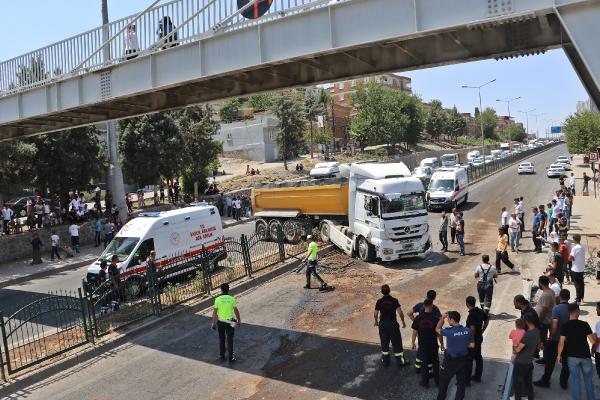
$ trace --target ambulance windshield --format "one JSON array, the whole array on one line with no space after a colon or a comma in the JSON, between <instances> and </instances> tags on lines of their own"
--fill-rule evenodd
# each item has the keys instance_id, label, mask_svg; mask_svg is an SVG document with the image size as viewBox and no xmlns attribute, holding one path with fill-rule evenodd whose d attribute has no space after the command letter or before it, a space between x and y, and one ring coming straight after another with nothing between
<instances>
[{"instance_id":1,"label":"ambulance windshield","mask_svg":"<svg viewBox=\"0 0 600 400\"><path fill-rule=\"evenodd\" d=\"M135 248L140 239L136 237L126 237L118 236L112 239L112 240L100 257L100 260L105 260L110 263L113 255L117 255L119 259L119 263L125 261Z\"/></svg>"}]
</instances>

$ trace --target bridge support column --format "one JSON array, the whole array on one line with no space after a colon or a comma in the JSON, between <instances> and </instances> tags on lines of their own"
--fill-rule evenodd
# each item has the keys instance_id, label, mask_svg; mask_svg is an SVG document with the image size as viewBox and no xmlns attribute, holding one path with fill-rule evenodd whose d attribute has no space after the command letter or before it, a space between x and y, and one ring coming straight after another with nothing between
<instances>
[{"instance_id":1,"label":"bridge support column","mask_svg":"<svg viewBox=\"0 0 600 400\"><path fill-rule=\"evenodd\" d=\"M124 184L122 170L119 161L117 145L118 139L118 126L116 121L109 121L107 124L107 136L106 140L109 165L107 173L107 187L111 192L113 196L113 201L119 209L119 215L124 223L125 223L127 215L127 208L125 202Z\"/></svg>"},{"instance_id":2,"label":"bridge support column","mask_svg":"<svg viewBox=\"0 0 600 400\"><path fill-rule=\"evenodd\" d=\"M598 43L600 36L600 2L596 1L565 6L557 9L557 14L562 24L564 30L571 40L571 43L566 43L563 47L573 66L587 90L592 100L600 107L600 53Z\"/></svg>"}]
</instances>

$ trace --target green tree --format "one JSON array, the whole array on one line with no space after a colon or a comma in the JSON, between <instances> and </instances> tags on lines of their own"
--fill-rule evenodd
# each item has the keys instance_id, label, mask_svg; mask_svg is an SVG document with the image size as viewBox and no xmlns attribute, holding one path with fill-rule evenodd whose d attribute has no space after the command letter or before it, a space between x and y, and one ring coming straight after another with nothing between
<instances>
[{"instance_id":1,"label":"green tree","mask_svg":"<svg viewBox=\"0 0 600 400\"><path fill-rule=\"evenodd\" d=\"M98 138L99 131L94 125L36 136L30 140L35 147L35 161L31 164L34 184L40 189L49 189L53 192L57 191L62 192L72 189L91 189L91 181L101 177L104 169L103 164L105 150Z\"/></svg>"},{"instance_id":2,"label":"green tree","mask_svg":"<svg viewBox=\"0 0 600 400\"><path fill-rule=\"evenodd\" d=\"M219 111L219 115L221 120L225 123L229 123L243 119L242 118L240 109L242 105L242 101L238 98L234 98L230 99L224 101Z\"/></svg>"},{"instance_id":3,"label":"green tree","mask_svg":"<svg viewBox=\"0 0 600 400\"><path fill-rule=\"evenodd\" d=\"M568 117L564 125L563 130L568 149L571 154L586 154L593 151L600 146L600 114L589 111L585 111L579 113L573 114Z\"/></svg>"},{"instance_id":4,"label":"green tree","mask_svg":"<svg viewBox=\"0 0 600 400\"><path fill-rule=\"evenodd\" d=\"M272 92L264 92L266 93L261 93L250 96L247 100L247 105L251 107L255 111L262 111L271 109L273 106L273 101L277 96Z\"/></svg>"},{"instance_id":5,"label":"green tree","mask_svg":"<svg viewBox=\"0 0 600 400\"><path fill-rule=\"evenodd\" d=\"M521 124L511 123L508 127L506 133L507 140L522 142L526 139L527 135L525 130L523 126Z\"/></svg>"},{"instance_id":6,"label":"green tree","mask_svg":"<svg viewBox=\"0 0 600 400\"><path fill-rule=\"evenodd\" d=\"M484 137L487 138L493 139L497 137L495 131L497 124L497 116L496 111L492 108L488 107L481 113L481 117L483 126Z\"/></svg>"},{"instance_id":7,"label":"green tree","mask_svg":"<svg viewBox=\"0 0 600 400\"><path fill-rule=\"evenodd\" d=\"M410 145L416 145L421 138L421 134L424 128L426 112L421 100L416 95L408 95L402 92L399 92L404 98L402 110L408 116L408 124L407 124L403 140L406 148L408 149Z\"/></svg>"},{"instance_id":8,"label":"green tree","mask_svg":"<svg viewBox=\"0 0 600 400\"><path fill-rule=\"evenodd\" d=\"M177 176L181 173L184 161L185 143L170 113L155 113L120 121L119 126L120 132L118 144L121 157L121 163L126 177L141 187L150 184L156 184L163 178L172 178Z\"/></svg>"},{"instance_id":9,"label":"green tree","mask_svg":"<svg viewBox=\"0 0 600 400\"><path fill-rule=\"evenodd\" d=\"M185 159L183 171L184 184L184 190L190 192L190 185L194 185L194 188L201 192L205 190L207 186L207 179L212 173L211 169L218 165L218 156L222 151L222 143L213 139L220 127L220 123L214 119L212 107L208 106L203 107L197 106L188 107L176 115L177 125L184 141L185 149ZM196 190L194 194L197 195Z\"/></svg>"},{"instance_id":10,"label":"green tree","mask_svg":"<svg viewBox=\"0 0 600 400\"><path fill-rule=\"evenodd\" d=\"M430 108L426 118L425 127L426 131L436 140L439 139L440 135L447 133L448 129L448 113L444 110L442 106L442 102L438 100L432 100L430 104Z\"/></svg>"},{"instance_id":11,"label":"green tree","mask_svg":"<svg viewBox=\"0 0 600 400\"><path fill-rule=\"evenodd\" d=\"M356 114L350 124L350 137L359 142L362 151L364 151L365 146L375 141L384 129L385 89L383 85L372 82L366 85L360 85L355 93L351 96L351 102Z\"/></svg>"},{"instance_id":12,"label":"green tree","mask_svg":"<svg viewBox=\"0 0 600 400\"><path fill-rule=\"evenodd\" d=\"M318 120L318 116L323 116L327 113L326 107L328 98L325 91L322 89L316 93L307 93L304 97L304 110L306 119L309 123L310 130L309 131L309 143L311 160L313 157L313 144L315 143L314 138L314 125Z\"/></svg>"},{"instance_id":13,"label":"green tree","mask_svg":"<svg viewBox=\"0 0 600 400\"><path fill-rule=\"evenodd\" d=\"M279 121L277 136L277 141L281 157L283 158L285 170L288 170L287 160L292 157L297 155L304 144L303 136L303 132L306 120L304 114L302 104L296 99L289 95L281 94L274 98L272 110L277 117Z\"/></svg>"},{"instance_id":14,"label":"green tree","mask_svg":"<svg viewBox=\"0 0 600 400\"><path fill-rule=\"evenodd\" d=\"M448 121L448 132L454 139L457 144L458 136L462 135L466 132L467 126L466 120L465 120L464 116L460 114L455 105L449 114Z\"/></svg>"},{"instance_id":15,"label":"green tree","mask_svg":"<svg viewBox=\"0 0 600 400\"><path fill-rule=\"evenodd\" d=\"M26 140L17 139L0 142L0 153L3 157L0 157L0 192L6 196L10 196L10 186L19 184L30 183L34 179L33 170L33 165L37 151L36 145Z\"/></svg>"}]
</instances>

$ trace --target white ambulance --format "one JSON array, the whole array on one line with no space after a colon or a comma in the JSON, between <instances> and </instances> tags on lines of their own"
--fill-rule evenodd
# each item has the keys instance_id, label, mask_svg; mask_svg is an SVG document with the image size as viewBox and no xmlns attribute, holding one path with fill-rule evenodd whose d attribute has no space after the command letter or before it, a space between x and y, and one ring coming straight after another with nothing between
<instances>
[{"instance_id":1,"label":"white ambulance","mask_svg":"<svg viewBox=\"0 0 600 400\"><path fill-rule=\"evenodd\" d=\"M469 187L467 174L465 169L461 167L453 168L440 168L434 173L431 179L426 196L428 210L440 210L444 209L449 210L456 208L462 203L468 202L468 191Z\"/></svg>"},{"instance_id":2,"label":"white ambulance","mask_svg":"<svg viewBox=\"0 0 600 400\"><path fill-rule=\"evenodd\" d=\"M226 257L222 224L218 209L214 206L203 205L189 207L163 212L150 212L141 214L124 225L97 260L87 268L87 283L93 286L97 284L101 261L105 259L109 266L113 255L117 255L121 281L125 283L130 292L136 294L145 287L146 260L152 250L156 252L156 269L166 266L177 256L191 256L200 254L203 247L212 254L211 259L213 263ZM173 275L178 275L174 270Z\"/></svg>"}]
</instances>

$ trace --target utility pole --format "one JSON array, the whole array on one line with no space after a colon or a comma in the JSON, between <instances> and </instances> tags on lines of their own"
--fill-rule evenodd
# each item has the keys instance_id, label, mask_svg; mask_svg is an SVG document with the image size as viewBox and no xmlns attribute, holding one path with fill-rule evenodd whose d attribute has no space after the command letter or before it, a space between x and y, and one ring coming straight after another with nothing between
<instances>
[{"instance_id":1,"label":"utility pole","mask_svg":"<svg viewBox=\"0 0 600 400\"><path fill-rule=\"evenodd\" d=\"M113 203L119 208L119 215L124 222L127 215L127 210L125 202L125 196L122 170L120 165L117 146L118 138L118 127L115 120L106 122L106 140L108 165L106 174L107 182L107 189L111 191L113 199ZM108 0L101 0L102 28L103 43L106 43L110 37L109 27ZM104 63L108 63L110 59L110 44L107 44L102 51Z\"/></svg>"},{"instance_id":2,"label":"utility pole","mask_svg":"<svg viewBox=\"0 0 600 400\"><path fill-rule=\"evenodd\" d=\"M529 140L529 130L528 119L529 113L530 113L536 110L535 108L528 111L520 111L520 110L517 112L525 114L526 118L526 127L528 142Z\"/></svg>"},{"instance_id":3,"label":"utility pole","mask_svg":"<svg viewBox=\"0 0 600 400\"><path fill-rule=\"evenodd\" d=\"M495 78L481 85L477 86L471 86L463 85L462 88L467 89L474 89L478 90L479 100L480 125L481 131L482 156L484 161L484 170L486 169L485 154L485 141L483 125L483 111L482 107L481 88L496 81Z\"/></svg>"},{"instance_id":4,"label":"utility pole","mask_svg":"<svg viewBox=\"0 0 600 400\"><path fill-rule=\"evenodd\" d=\"M507 100L502 99L498 99L495 101L499 102L503 102L507 104L508 113L509 121L509 128L510 126L511 116L510 107L510 103L514 101L518 100L522 98L520 95L519 97L506 99ZM510 145L511 139L510 128L508 131L508 139Z\"/></svg>"}]
</instances>

